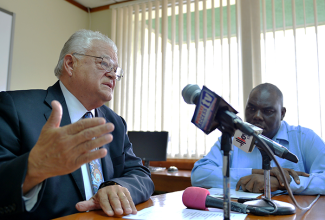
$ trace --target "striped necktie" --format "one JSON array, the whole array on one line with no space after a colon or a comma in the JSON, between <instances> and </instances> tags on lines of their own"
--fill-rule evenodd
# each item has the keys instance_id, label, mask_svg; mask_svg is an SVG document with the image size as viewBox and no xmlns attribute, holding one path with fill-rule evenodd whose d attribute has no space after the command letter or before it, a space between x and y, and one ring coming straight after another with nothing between
<instances>
[{"instance_id":1,"label":"striped necktie","mask_svg":"<svg viewBox=\"0 0 325 220\"><path fill-rule=\"evenodd\" d=\"M100 185L103 181L102 169L100 161L100 159L96 159L88 163L89 169L91 176L91 181L93 193L95 195L97 192ZM93 116L91 112L87 112L83 117L84 118L92 118Z\"/></svg>"}]
</instances>

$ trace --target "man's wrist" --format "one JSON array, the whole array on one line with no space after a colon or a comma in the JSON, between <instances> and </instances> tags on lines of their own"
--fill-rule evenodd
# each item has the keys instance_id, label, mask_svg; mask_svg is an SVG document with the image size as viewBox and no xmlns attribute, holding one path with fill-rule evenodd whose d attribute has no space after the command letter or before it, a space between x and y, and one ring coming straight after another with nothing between
<instances>
[{"instance_id":1,"label":"man's wrist","mask_svg":"<svg viewBox=\"0 0 325 220\"><path fill-rule=\"evenodd\" d=\"M122 186L118 183L113 181L106 181L102 183L101 184L99 187L99 189L106 187L106 186L117 185Z\"/></svg>"},{"instance_id":2,"label":"man's wrist","mask_svg":"<svg viewBox=\"0 0 325 220\"><path fill-rule=\"evenodd\" d=\"M252 174L257 174L264 175L264 170L260 169L252 169Z\"/></svg>"}]
</instances>

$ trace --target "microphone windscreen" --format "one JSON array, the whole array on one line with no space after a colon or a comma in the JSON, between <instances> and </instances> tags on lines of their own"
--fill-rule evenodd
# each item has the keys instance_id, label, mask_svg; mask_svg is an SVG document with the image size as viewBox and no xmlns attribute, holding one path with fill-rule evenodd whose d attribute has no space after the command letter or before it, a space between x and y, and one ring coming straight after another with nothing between
<instances>
[{"instance_id":1,"label":"microphone windscreen","mask_svg":"<svg viewBox=\"0 0 325 220\"><path fill-rule=\"evenodd\" d=\"M196 96L198 96L200 94L201 90L198 85L194 84L188 84L187 86L183 88L182 93L183 98L186 103L189 104L196 104L195 101Z\"/></svg>"},{"instance_id":2,"label":"microphone windscreen","mask_svg":"<svg viewBox=\"0 0 325 220\"><path fill-rule=\"evenodd\" d=\"M209 194L210 196L210 192L206 189L198 187L190 187L186 188L183 194L182 199L184 205L189 208L205 210L207 209L206 204L205 206L206 198Z\"/></svg>"}]
</instances>

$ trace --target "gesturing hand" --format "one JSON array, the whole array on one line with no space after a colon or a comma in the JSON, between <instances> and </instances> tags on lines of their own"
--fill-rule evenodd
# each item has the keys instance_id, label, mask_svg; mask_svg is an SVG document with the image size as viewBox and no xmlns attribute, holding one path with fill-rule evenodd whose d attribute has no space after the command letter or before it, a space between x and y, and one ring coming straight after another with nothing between
<instances>
[{"instance_id":1,"label":"gesturing hand","mask_svg":"<svg viewBox=\"0 0 325 220\"><path fill-rule=\"evenodd\" d=\"M48 178L59 175L64 175L72 172L79 168L83 164L98 158L102 158L107 154L107 150L104 148L94 151L90 151L112 141L113 138L111 134L107 134L114 130L114 125L111 123L106 123L104 118L93 118L80 120L74 123L60 128L60 124L62 116L62 108L59 102L55 101L52 101L52 112L47 122L43 127L37 143L30 152L28 160L28 168L23 188L24 193L28 192L31 188Z\"/></svg>"},{"instance_id":2,"label":"gesturing hand","mask_svg":"<svg viewBox=\"0 0 325 220\"><path fill-rule=\"evenodd\" d=\"M97 194L96 194L90 199L86 201L78 202L76 205L76 209L79 211L85 211L92 210L101 209L109 216L127 214L136 214L137 212L134 204L130 194L127 188L116 185L107 186L98 190Z\"/></svg>"}]
</instances>

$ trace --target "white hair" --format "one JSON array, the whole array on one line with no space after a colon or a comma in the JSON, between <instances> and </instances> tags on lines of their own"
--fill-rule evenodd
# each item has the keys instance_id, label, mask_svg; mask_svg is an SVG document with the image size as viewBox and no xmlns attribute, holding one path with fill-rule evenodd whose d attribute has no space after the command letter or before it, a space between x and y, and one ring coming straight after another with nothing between
<instances>
[{"instance_id":1,"label":"white hair","mask_svg":"<svg viewBox=\"0 0 325 220\"><path fill-rule=\"evenodd\" d=\"M59 58L59 60L54 70L55 75L58 79L59 78L62 72L62 68L65 55L75 53L79 53L83 54L90 48L92 40L100 40L106 42L115 52L117 55L117 48L114 42L109 38L105 35L97 31L96 32L89 30L82 29L74 33L68 40L64 45L61 51Z\"/></svg>"}]
</instances>

